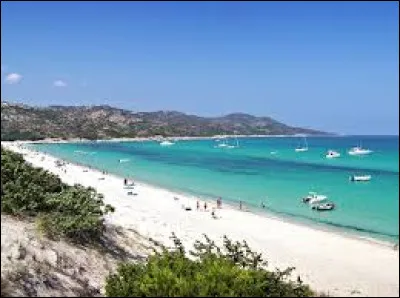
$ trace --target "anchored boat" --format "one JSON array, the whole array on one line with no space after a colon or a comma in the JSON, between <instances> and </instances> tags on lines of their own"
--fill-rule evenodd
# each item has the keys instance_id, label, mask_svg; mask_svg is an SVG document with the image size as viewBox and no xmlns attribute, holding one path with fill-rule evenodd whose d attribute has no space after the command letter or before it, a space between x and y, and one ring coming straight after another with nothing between
<instances>
[{"instance_id":1,"label":"anchored boat","mask_svg":"<svg viewBox=\"0 0 400 298\"><path fill-rule=\"evenodd\" d=\"M326 203L318 204L312 206L312 209L318 211L330 211L334 209L335 209L335 204L330 202Z\"/></svg>"},{"instance_id":2,"label":"anchored boat","mask_svg":"<svg viewBox=\"0 0 400 298\"><path fill-rule=\"evenodd\" d=\"M371 175L353 175L351 176L350 176L349 180L352 181L356 182L357 181L370 181L371 179Z\"/></svg>"},{"instance_id":3,"label":"anchored boat","mask_svg":"<svg viewBox=\"0 0 400 298\"><path fill-rule=\"evenodd\" d=\"M313 192L309 192L309 194L301 200L305 203L312 204L323 201L327 199L327 196L323 195L318 195L317 193Z\"/></svg>"}]
</instances>

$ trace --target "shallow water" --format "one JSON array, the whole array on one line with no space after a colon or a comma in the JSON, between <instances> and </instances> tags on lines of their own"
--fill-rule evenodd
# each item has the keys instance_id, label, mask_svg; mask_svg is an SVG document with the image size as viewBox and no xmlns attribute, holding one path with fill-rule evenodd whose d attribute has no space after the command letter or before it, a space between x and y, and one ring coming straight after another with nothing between
<instances>
[{"instance_id":1,"label":"shallow water","mask_svg":"<svg viewBox=\"0 0 400 298\"><path fill-rule=\"evenodd\" d=\"M305 152L295 152L294 148L303 140L294 137L276 138L247 138L239 140L239 148L215 148L217 142L213 140L179 141L173 146L164 147L153 141L141 142L98 142L55 144L39 144L33 145L36 149L75 162L91 166L123 176L137 179L152 184L209 198L221 197L225 201L235 204L241 200L248 206L261 212L272 212L280 216L287 217L309 224L334 228L383 240L398 242L399 232L399 154L398 137L384 136L353 136L351 137L311 137L307 139L309 150ZM317 212L301 202L301 198L306 195L310 190L327 195L329 200L334 202L338 208L330 212ZM362 146L375 151L367 156L351 156L347 154L348 149L362 142ZM370 182L349 182L349 176L356 173L373 175ZM339 151L342 156L336 159L325 159L327 149ZM264 210L260 208L261 201L267 206ZM234 146L235 140L229 140Z\"/></svg>"}]
</instances>

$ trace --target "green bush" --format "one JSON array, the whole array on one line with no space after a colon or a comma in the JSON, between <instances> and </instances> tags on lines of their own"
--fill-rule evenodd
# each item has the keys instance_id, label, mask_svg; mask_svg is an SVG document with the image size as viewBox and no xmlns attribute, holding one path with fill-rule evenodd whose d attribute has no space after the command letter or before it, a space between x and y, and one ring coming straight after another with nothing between
<instances>
[{"instance_id":1,"label":"green bush","mask_svg":"<svg viewBox=\"0 0 400 298\"><path fill-rule=\"evenodd\" d=\"M69 186L65 184L55 175L41 169L35 168L25 162L22 155L11 152L2 148L1 151L1 211L7 214L23 216L38 216L38 226L45 234L53 238L66 237L79 242L87 242L91 240L97 240L102 234L104 229L103 216L108 213L114 211L113 207L104 204L101 194L97 194L93 188L86 188L79 185Z\"/></svg>"},{"instance_id":2,"label":"green bush","mask_svg":"<svg viewBox=\"0 0 400 298\"><path fill-rule=\"evenodd\" d=\"M115 210L109 205L104 205L100 195L96 193L94 189L90 188L84 188L78 184L59 193L48 195L46 203L52 212L40 216L38 222L39 228L48 236L52 238L57 238L64 236L82 242L87 242L93 240L97 240L102 234L104 229L103 216L110 211Z\"/></svg>"},{"instance_id":3,"label":"green bush","mask_svg":"<svg viewBox=\"0 0 400 298\"><path fill-rule=\"evenodd\" d=\"M111 297L309 297L314 295L310 288L302 283L299 277L296 282L288 280L293 267L283 271L276 271L272 272L265 269L267 264L262 261L261 255L253 252L248 246L246 242L240 243L234 243L225 237L222 250L206 237L207 243L197 241L195 245L195 252L190 252L193 258L189 258L179 240L174 235L175 248L171 252L164 248L162 252L149 257L148 262L144 264L121 264L118 268L117 273L109 276L106 281L106 296Z\"/></svg>"},{"instance_id":4,"label":"green bush","mask_svg":"<svg viewBox=\"0 0 400 298\"><path fill-rule=\"evenodd\" d=\"M34 168L26 163L21 155L5 150L2 147L1 152L1 211L9 214L30 215L36 215L38 212L49 211L46 201L46 196L50 193L56 193L60 192L67 187L58 177L42 169Z\"/></svg>"}]
</instances>

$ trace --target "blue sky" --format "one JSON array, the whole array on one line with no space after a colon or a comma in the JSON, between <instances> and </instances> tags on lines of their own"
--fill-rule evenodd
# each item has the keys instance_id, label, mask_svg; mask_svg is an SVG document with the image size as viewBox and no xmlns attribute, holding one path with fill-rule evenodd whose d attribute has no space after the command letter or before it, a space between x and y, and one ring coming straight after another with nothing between
<instances>
[{"instance_id":1,"label":"blue sky","mask_svg":"<svg viewBox=\"0 0 400 298\"><path fill-rule=\"evenodd\" d=\"M66 104L70 105L105 104L141 111L174 110L206 116L220 115L232 112L245 112L260 116L270 116L289 124L351 134L398 134L399 108L399 4L395 2L301 2L163 2L7 2L1 1L1 98L35 105Z\"/></svg>"}]
</instances>

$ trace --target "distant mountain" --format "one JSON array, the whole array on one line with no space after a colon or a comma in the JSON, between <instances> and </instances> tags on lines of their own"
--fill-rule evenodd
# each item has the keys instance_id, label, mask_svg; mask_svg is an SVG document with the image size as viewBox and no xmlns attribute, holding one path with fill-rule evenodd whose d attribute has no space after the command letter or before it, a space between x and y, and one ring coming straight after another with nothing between
<instances>
[{"instance_id":1,"label":"distant mountain","mask_svg":"<svg viewBox=\"0 0 400 298\"><path fill-rule=\"evenodd\" d=\"M12 104L3 102L1 106L1 140L57 138L76 138L99 139L130 137L144 137L157 135L170 136L209 136L225 134L256 135L279 135L308 134L327 134L320 131L289 126L268 117L257 117L242 113L235 113L220 117L201 117L173 111L141 112L134 112L108 106L53 106L41 108Z\"/></svg>"}]
</instances>

